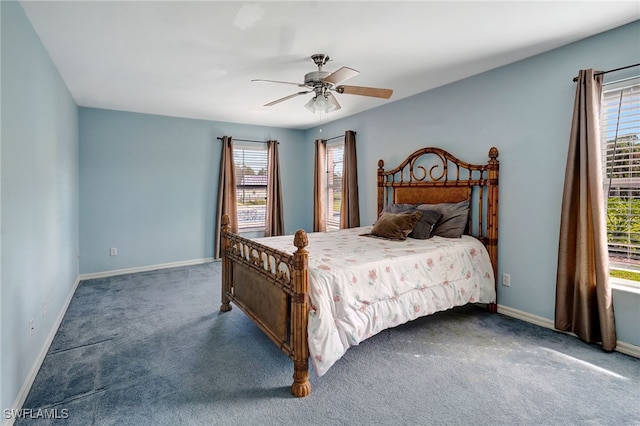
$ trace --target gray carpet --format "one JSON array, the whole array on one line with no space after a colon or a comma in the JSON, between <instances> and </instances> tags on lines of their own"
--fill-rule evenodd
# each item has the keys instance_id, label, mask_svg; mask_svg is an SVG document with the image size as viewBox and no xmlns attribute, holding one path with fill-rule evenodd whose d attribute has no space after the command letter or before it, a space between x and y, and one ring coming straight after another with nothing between
<instances>
[{"instance_id":1,"label":"gray carpet","mask_svg":"<svg viewBox=\"0 0 640 426\"><path fill-rule=\"evenodd\" d=\"M292 364L237 307L225 314L219 314L220 263L208 264L84 281L80 284L23 408L56 410L60 418L66 412L67 419L18 419L15 424L120 425L404 425L640 425L640 360L618 353L608 353L572 337L472 306L447 311L382 332L350 350L323 378L311 374L312 395L298 400L290 395Z\"/></svg>"}]
</instances>

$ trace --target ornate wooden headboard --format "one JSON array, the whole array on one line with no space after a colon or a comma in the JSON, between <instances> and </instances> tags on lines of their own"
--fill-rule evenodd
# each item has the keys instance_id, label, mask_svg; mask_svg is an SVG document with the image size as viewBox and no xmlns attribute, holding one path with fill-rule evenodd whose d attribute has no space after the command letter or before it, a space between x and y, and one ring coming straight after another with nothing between
<instances>
[{"instance_id":1,"label":"ornate wooden headboard","mask_svg":"<svg viewBox=\"0 0 640 426\"><path fill-rule=\"evenodd\" d=\"M488 151L489 160L487 164L477 165L462 161L445 150L434 147L427 147L418 150L411 154L396 168L386 171L383 160L378 161L377 183L378 215L382 212L385 205L397 203L420 204L452 203L469 199L471 207L466 233L480 239L487 248L492 262L495 276L497 277L498 211L498 176L499 172L498 149L494 146Z\"/></svg>"}]
</instances>

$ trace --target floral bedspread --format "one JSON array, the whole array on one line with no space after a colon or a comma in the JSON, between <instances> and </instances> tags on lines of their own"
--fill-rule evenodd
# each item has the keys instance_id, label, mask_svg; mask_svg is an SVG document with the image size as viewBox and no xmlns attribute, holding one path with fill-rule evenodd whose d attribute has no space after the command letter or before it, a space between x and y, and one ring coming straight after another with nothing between
<instances>
[{"instance_id":1,"label":"floral bedspread","mask_svg":"<svg viewBox=\"0 0 640 426\"><path fill-rule=\"evenodd\" d=\"M488 253L480 241L470 236L454 239L436 237L426 240L389 241L360 235L369 232L372 227L362 227L339 231L308 234L309 241L310 307L308 327L309 348L312 361L318 375L323 375L349 348L383 330L429 314L469 303L490 303L496 300L493 271ZM289 235L256 239L261 243L289 253L294 252L293 237Z\"/></svg>"}]
</instances>

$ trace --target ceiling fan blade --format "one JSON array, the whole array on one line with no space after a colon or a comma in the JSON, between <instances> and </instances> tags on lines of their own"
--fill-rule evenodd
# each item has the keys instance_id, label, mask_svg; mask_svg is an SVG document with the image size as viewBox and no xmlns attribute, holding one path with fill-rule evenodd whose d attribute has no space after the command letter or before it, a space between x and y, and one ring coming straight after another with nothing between
<instances>
[{"instance_id":1,"label":"ceiling fan blade","mask_svg":"<svg viewBox=\"0 0 640 426\"><path fill-rule=\"evenodd\" d=\"M272 106L279 103L298 96L306 94L312 92L310 91L302 91L276 100L268 103L263 106Z\"/></svg>"},{"instance_id":2,"label":"ceiling fan blade","mask_svg":"<svg viewBox=\"0 0 640 426\"><path fill-rule=\"evenodd\" d=\"M391 97L393 90L389 89L376 88L357 86L348 86L342 85L335 88L338 93L349 94L382 98L387 99Z\"/></svg>"},{"instance_id":3,"label":"ceiling fan blade","mask_svg":"<svg viewBox=\"0 0 640 426\"><path fill-rule=\"evenodd\" d=\"M336 108L333 108L333 110L337 110L342 108L341 107L334 95L332 93L328 93L327 96L327 100Z\"/></svg>"},{"instance_id":4,"label":"ceiling fan blade","mask_svg":"<svg viewBox=\"0 0 640 426\"><path fill-rule=\"evenodd\" d=\"M253 79L250 81L255 82L264 82L277 83L284 84L295 85L299 87L305 87L305 85L303 84L291 82L281 81L273 80L257 79Z\"/></svg>"},{"instance_id":5,"label":"ceiling fan blade","mask_svg":"<svg viewBox=\"0 0 640 426\"><path fill-rule=\"evenodd\" d=\"M323 79L326 82L336 84L340 82L344 81L350 78L354 77L359 74L359 71L348 67L343 67L332 73Z\"/></svg>"}]
</instances>

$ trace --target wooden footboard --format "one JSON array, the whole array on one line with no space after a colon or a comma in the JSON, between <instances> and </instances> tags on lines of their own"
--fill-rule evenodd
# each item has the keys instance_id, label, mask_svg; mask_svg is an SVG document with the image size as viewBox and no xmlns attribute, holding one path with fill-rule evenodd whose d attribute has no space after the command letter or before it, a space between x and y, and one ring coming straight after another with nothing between
<instances>
[{"instance_id":1,"label":"wooden footboard","mask_svg":"<svg viewBox=\"0 0 640 426\"><path fill-rule=\"evenodd\" d=\"M310 394L307 329L309 308L308 285L308 252L305 248L308 244L307 234L302 230L297 231L294 238L294 244L297 249L292 255L273 249L230 232L229 216L224 215L222 219L222 297L221 312L231 311L231 301L248 315L282 351L292 359L294 365L293 382L290 392L297 397L303 397Z\"/></svg>"}]
</instances>

